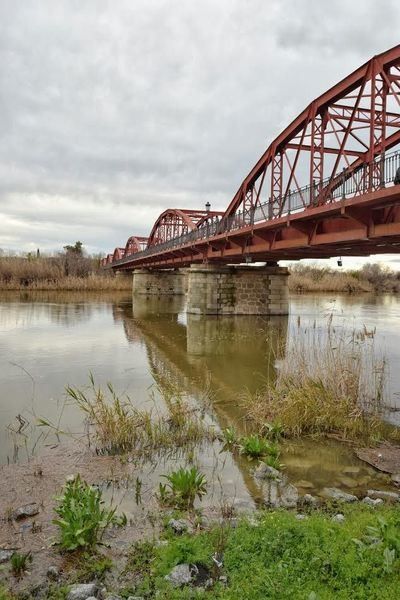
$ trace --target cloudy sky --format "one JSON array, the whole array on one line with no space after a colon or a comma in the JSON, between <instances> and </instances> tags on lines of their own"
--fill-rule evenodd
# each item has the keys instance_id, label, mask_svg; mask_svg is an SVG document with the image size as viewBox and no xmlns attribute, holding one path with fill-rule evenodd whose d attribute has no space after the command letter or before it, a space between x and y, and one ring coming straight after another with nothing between
<instances>
[{"instance_id":1,"label":"cloudy sky","mask_svg":"<svg viewBox=\"0 0 400 600\"><path fill-rule=\"evenodd\" d=\"M328 2L313 0L0 0L0 248L11 250L59 250L64 244L82 240L89 252L104 252L124 244L129 234L146 235L158 214L168 207L202 207L208 200L214 209L225 209L244 176L270 142L311 100L374 55L400 42L400 8L398 0L332 0Z\"/></svg>"}]
</instances>

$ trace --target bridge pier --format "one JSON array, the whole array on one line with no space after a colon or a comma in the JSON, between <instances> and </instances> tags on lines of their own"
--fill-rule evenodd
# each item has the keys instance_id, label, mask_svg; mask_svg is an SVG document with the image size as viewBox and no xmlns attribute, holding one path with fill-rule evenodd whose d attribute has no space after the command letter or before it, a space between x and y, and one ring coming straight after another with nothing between
<instances>
[{"instance_id":1,"label":"bridge pier","mask_svg":"<svg viewBox=\"0 0 400 600\"><path fill-rule=\"evenodd\" d=\"M288 269L276 266L257 267L253 266L227 266L216 264L210 265L192 265L188 271L188 289L187 312L192 314L227 315L288 315Z\"/></svg>"},{"instance_id":2,"label":"bridge pier","mask_svg":"<svg viewBox=\"0 0 400 600\"><path fill-rule=\"evenodd\" d=\"M180 270L162 270L141 268L133 271L133 294L142 295L178 295L185 294L186 290L186 278L184 273Z\"/></svg>"}]
</instances>

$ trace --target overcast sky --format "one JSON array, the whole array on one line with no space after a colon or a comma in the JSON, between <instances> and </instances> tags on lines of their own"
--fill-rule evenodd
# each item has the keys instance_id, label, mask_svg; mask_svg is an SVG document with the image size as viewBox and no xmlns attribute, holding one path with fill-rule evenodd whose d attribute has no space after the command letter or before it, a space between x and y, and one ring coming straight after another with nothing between
<instances>
[{"instance_id":1,"label":"overcast sky","mask_svg":"<svg viewBox=\"0 0 400 600\"><path fill-rule=\"evenodd\" d=\"M58 250L65 244L81 240L90 252L105 252L124 244L129 234L147 235L158 214L168 207L203 207L208 200L215 209L225 209L245 175L272 140L311 100L374 55L400 42L400 8L398 0L330 0L130 0L0 0L0 248L12 250Z\"/></svg>"}]
</instances>

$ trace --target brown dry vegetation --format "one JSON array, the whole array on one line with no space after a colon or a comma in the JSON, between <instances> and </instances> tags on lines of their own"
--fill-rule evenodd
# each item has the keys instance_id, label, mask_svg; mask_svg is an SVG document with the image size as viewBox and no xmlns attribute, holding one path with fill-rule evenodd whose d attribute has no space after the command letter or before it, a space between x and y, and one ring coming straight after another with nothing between
<instances>
[{"instance_id":1,"label":"brown dry vegetation","mask_svg":"<svg viewBox=\"0 0 400 600\"><path fill-rule=\"evenodd\" d=\"M287 437L296 437L306 435L326 435L333 434L343 439L363 441L371 443L387 439L400 441L400 430L384 422L383 418L389 404L387 389L387 374L386 361L376 350L372 332L363 332L337 330L329 323L327 336L321 334L315 329L304 329L299 326L286 353L285 358L279 363L276 380L268 382L264 390L253 397L245 397L249 417L261 432L271 423L280 423Z\"/></svg>"},{"instance_id":2,"label":"brown dry vegetation","mask_svg":"<svg viewBox=\"0 0 400 600\"><path fill-rule=\"evenodd\" d=\"M131 288L131 277L120 274L116 275L112 272L100 270L98 259L81 256L68 256L68 254L60 254L59 256L51 257L26 258L22 257L0 257L0 289L7 290L31 289L38 290L123 290Z\"/></svg>"},{"instance_id":3,"label":"brown dry vegetation","mask_svg":"<svg viewBox=\"0 0 400 600\"><path fill-rule=\"evenodd\" d=\"M348 293L371 292L383 293L400 291L400 273L394 272L389 268L376 263L368 263L358 270L348 270L344 271L327 267L322 267L297 264L290 267L289 288L291 292L327 292Z\"/></svg>"}]
</instances>

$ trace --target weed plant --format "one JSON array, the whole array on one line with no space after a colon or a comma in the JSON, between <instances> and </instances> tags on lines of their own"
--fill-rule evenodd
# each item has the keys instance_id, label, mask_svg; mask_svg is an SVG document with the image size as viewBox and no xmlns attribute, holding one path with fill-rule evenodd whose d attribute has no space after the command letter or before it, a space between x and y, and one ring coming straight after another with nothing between
<instances>
[{"instance_id":1,"label":"weed plant","mask_svg":"<svg viewBox=\"0 0 400 600\"><path fill-rule=\"evenodd\" d=\"M189 510L193 508L196 495L200 501L207 492L207 482L205 477L195 466L188 469L182 468L162 476L167 480L166 484L159 483L159 499L161 503L174 506L179 509Z\"/></svg>"},{"instance_id":2,"label":"weed plant","mask_svg":"<svg viewBox=\"0 0 400 600\"><path fill-rule=\"evenodd\" d=\"M126 523L126 517L116 517L116 509L108 509L104 506L101 491L89 485L78 476L67 482L62 495L57 498L58 505L54 510L59 517L52 522L59 527L60 533L59 547L65 551L73 551L79 549L90 549L100 542L105 529L111 524L120 525Z\"/></svg>"},{"instance_id":3,"label":"weed plant","mask_svg":"<svg viewBox=\"0 0 400 600\"><path fill-rule=\"evenodd\" d=\"M26 570L30 561L32 561L32 557L30 552L26 553L22 553L14 552L12 555L10 560L12 573L16 577L21 577Z\"/></svg>"}]
</instances>

